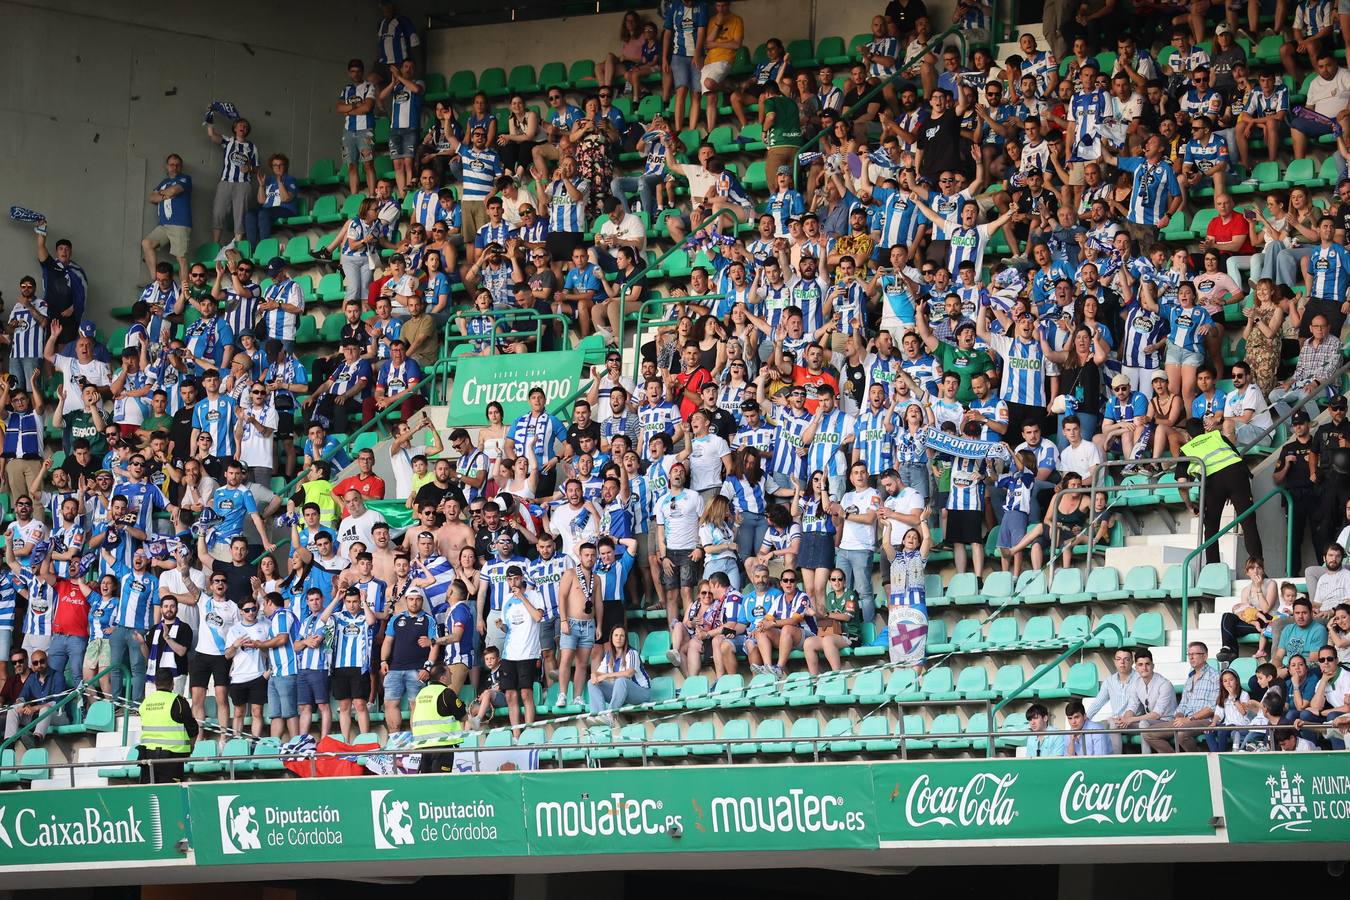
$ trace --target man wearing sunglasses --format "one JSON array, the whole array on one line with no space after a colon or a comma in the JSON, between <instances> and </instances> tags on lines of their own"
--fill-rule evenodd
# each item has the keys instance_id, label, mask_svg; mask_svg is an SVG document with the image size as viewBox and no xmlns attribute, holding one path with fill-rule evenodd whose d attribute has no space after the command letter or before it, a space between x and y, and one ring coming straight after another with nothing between
<instances>
[{"instance_id":1,"label":"man wearing sunglasses","mask_svg":"<svg viewBox=\"0 0 1350 900\"><path fill-rule=\"evenodd\" d=\"M67 683L62 673L49 667L47 653L37 650L31 656L31 670L24 679L14 705L10 706L6 713L4 732L5 739L9 739L21 728L34 721L53 705L53 697L64 693L67 689ZM32 738L41 743L52 724L60 724L64 717L63 712L39 721L31 733Z\"/></svg>"},{"instance_id":2,"label":"man wearing sunglasses","mask_svg":"<svg viewBox=\"0 0 1350 900\"><path fill-rule=\"evenodd\" d=\"M544 129L546 140L535 145L532 152L534 165L541 173L548 173L547 161L557 161L570 147L569 135L573 125L583 117L583 112L579 107L567 102L561 88L549 88L546 96L549 110L545 118Z\"/></svg>"},{"instance_id":3,"label":"man wearing sunglasses","mask_svg":"<svg viewBox=\"0 0 1350 900\"><path fill-rule=\"evenodd\" d=\"M15 704L29 673L27 650L17 649L8 654L8 669L5 680L0 686L0 706L7 707Z\"/></svg>"},{"instance_id":4,"label":"man wearing sunglasses","mask_svg":"<svg viewBox=\"0 0 1350 900\"><path fill-rule=\"evenodd\" d=\"M1300 713L1298 720L1293 723L1296 729L1301 729L1305 723L1318 724L1330 721L1350 712L1350 670L1341 666L1335 646L1328 644L1321 647L1314 658L1317 663L1319 676L1314 697ZM1325 742L1334 750L1345 750L1345 739L1337 730L1329 730L1322 733L1320 740ZM1319 740L1315 731L1310 729L1310 738Z\"/></svg>"},{"instance_id":5,"label":"man wearing sunglasses","mask_svg":"<svg viewBox=\"0 0 1350 900\"><path fill-rule=\"evenodd\" d=\"M227 707L231 664L224 654L230 643L227 636L234 625L240 621L240 609L229 596L229 580L224 573L214 572L209 579L207 591L198 597L195 604L198 616L195 651L189 663L189 680L193 713L198 722L205 720L205 698L208 685L213 685L218 715L223 715Z\"/></svg>"},{"instance_id":6,"label":"man wearing sunglasses","mask_svg":"<svg viewBox=\"0 0 1350 900\"><path fill-rule=\"evenodd\" d=\"M227 645L224 655L230 662L230 681L229 694L233 707L233 732L243 734L245 711L251 712L251 732L255 738L261 737L263 725L263 709L268 697L267 678L267 657L262 651L269 638L269 628L266 621L260 621L258 599L250 597L239 604L240 620L229 629L226 636Z\"/></svg>"}]
</instances>

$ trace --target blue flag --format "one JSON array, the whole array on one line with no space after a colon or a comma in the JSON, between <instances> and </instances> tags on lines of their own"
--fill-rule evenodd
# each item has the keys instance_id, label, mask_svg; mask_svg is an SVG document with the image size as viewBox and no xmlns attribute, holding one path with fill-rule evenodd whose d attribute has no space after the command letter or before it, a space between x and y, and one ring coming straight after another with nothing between
<instances>
[{"instance_id":1,"label":"blue flag","mask_svg":"<svg viewBox=\"0 0 1350 900\"><path fill-rule=\"evenodd\" d=\"M45 215L39 212L20 206L15 205L10 207L9 216L12 221L25 223L32 222L36 222L46 219Z\"/></svg>"}]
</instances>

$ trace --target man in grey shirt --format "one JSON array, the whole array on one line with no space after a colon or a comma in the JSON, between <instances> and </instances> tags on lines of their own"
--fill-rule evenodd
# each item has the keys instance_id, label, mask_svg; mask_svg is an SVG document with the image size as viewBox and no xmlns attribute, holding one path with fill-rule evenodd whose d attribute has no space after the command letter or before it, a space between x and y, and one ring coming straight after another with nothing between
<instances>
[{"instance_id":1,"label":"man in grey shirt","mask_svg":"<svg viewBox=\"0 0 1350 900\"><path fill-rule=\"evenodd\" d=\"M1127 711L1111 720L1114 728L1137 728L1143 730L1160 727L1160 723L1170 724L1176 709L1176 698L1173 685L1166 679L1155 673L1152 653L1146 647L1135 652L1135 668L1138 678L1129 694ZM1143 744L1143 753L1154 752L1146 739Z\"/></svg>"},{"instance_id":2,"label":"man in grey shirt","mask_svg":"<svg viewBox=\"0 0 1350 900\"><path fill-rule=\"evenodd\" d=\"M1180 701L1176 705L1175 716L1169 724L1177 728L1192 728L1209 724L1212 720L1219 693L1219 676L1217 670L1208 666L1208 648L1203 642L1191 642L1187 648L1187 657L1191 670L1187 678ZM1198 739L1201 732L1178 730L1170 734L1161 730L1151 730L1144 734L1145 752L1169 753L1174 751L1199 752L1203 747Z\"/></svg>"}]
</instances>

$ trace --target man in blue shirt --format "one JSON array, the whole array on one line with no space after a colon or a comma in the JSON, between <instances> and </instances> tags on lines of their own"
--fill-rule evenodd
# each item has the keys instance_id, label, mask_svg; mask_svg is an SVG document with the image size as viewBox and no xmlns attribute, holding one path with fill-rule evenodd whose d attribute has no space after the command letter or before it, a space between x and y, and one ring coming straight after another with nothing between
<instances>
[{"instance_id":1,"label":"man in blue shirt","mask_svg":"<svg viewBox=\"0 0 1350 900\"><path fill-rule=\"evenodd\" d=\"M64 693L67 689L64 673L49 668L47 652L36 649L31 655L30 664L31 671L24 683L14 704L7 710L4 727L4 738L9 739L21 728L42 714L53 703L37 701ZM62 713L44 719L35 726L32 735L39 741L44 739L50 726L55 723L59 725Z\"/></svg>"},{"instance_id":2,"label":"man in blue shirt","mask_svg":"<svg viewBox=\"0 0 1350 900\"><path fill-rule=\"evenodd\" d=\"M188 272L187 257L190 245L192 178L184 173L182 157L171 153L165 160L166 176L149 195L149 202L157 205L157 226L141 241L142 253L151 281L155 276L158 248L167 245L170 253L177 260L179 274Z\"/></svg>"},{"instance_id":3,"label":"man in blue shirt","mask_svg":"<svg viewBox=\"0 0 1350 900\"><path fill-rule=\"evenodd\" d=\"M1089 720L1086 715L1082 701L1076 699L1068 702L1065 709L1069 729L1065 736L1064 755L1073 757L1090 756L1108 756L1114 754L1110 736L1106 734L1101 723Z\"/></svg>"},{"instance_id":4,"label":"man in blue shirt","mask_svg":"<svg viewBox=\"0 0 1350 900\"><path fill-rule=\"evenodd\" d=\"M1125 226L1132 238L1151 243L1156 241L1158 232L1167 228L1173 215L1181 208L1183 197L1172 165L1167 158L1167 149L1164 139L1157 135L1152 135L1146 140L1143 157L1118 157L1103 147L1103 159L1124 171L1133 173L1133 184Z\"/></svg>"},{"instance_id":5,"label":"man in blue shirt","mask_svg":"<svg viewBox=\"0 0 1350 900\"><path fill-rule=\"evenodd\" d=\"M689 92L699 93L700 85L698 74L703 64L703 48L709 16L707 7L703 0L679 0L668 5L663 24L662 39L662 71L669 74L675 89L674 128L676 134L683 129L683 117ZM691 124L696 124L699 106L697 96L691 106Z\"/></svg>"}]
</instances>

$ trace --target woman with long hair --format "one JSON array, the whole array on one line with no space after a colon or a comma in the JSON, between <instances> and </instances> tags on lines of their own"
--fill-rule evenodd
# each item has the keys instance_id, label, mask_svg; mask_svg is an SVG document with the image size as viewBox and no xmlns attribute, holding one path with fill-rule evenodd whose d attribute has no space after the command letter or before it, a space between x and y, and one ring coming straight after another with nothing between
<instances>
[{"instance_id":1,"label":"woman with long hair","mask_svg":"<svg viewBox=\"0 0 1350 900\"><path fill-rule=\"evenodd\" d=\"M584 100L583 115L574 125L570 134L578 175L589 183L589 192L586 198L586 217L589 222L598 222L603 214L603 203L610 195L614 161L611 156L611 148L619 141L620 136L612 122L601 114L599 99L592 94Z\"/></svg>"},{"instance_id":2,"label":"woman with long hair","mask_svg":"<svg viewBox=\"0 0 1350 900\"><path fill-rule=\"evenodd\" d=\"M829 571L835 566L835 540L837 529L836 517L840 514L839 504L830 496L828 475L818 468L809 475L805 494L798 486L794 491L791 510L793 518L801 523L802 532L801 549L797 563L802 572L802 582L813 601L818 605L823 606Z\"/></svg>"},{"instance_id":3,"label":"woman with long hair","mask_svg":"<svg viewBox=\"0 0 1350 900\"><path fill-rule=\"evenodd\" d=\"M895 457L896 467L903 484L919 493L926 505L932 495L929 466L929 457L923 436L929 424L925 407L918 403L911 403L905 407L902 419L902 429L895 434Z\"/></svg>"},{"instance_id":4,"label":"woman with long hair","mask_svg":"<svg viewBox=\"0 0 1350 900\"><path fill-rule=\"evenodd\" d=\"M645 703L650 697L650 681L637 649L629 645L626 627L620 625L613 628L603 646L603 652L593 669L587 689L590 714L603 717L629 704Z\"/></svg>"},{"instance_id":5,"label":"woman with long hair","mask_svg":"<svg viewBox=\"0 0 1350 900\"><path fill-rule=\"evenodd\" d=\"M1208 312L1198 304L1198 294L1194 284L1188 281L1180 284L1177 289L1176 302L1162 306L1160 312L1169 323L1168 344L1165 366L1169 390L1180 395L1184 409L1189 409L1196 395L1196 369L1206 361L1205 342L1209 333L1218 330Z\"/></svg>"},{"instance_id":6,"label":"woman with long hair","mask_svg":"<svg viewBox=\"0 0 1350 900\"><path fill-rule=\"evenodd\" d=\"M1224 315L1223 309L1226 305L1242 302L1241 287L1221 268L1221 256L1217 250L1206 249L1202 258L1202 271L1195 276L1194 282L1199 304L1203 306L1216 324L1222 322ZM1210 364L1214 367L1220 381L1224 378L1223 350L1224 332L1222 326L1211 329L1204 339Z\"/></svg>"},{"instance_id":7,"label":"woman with long hair","mask_svg":"<svg viewBox=\"0 0 1350 900\"><path fill-rule=\"evenodd\" d=\"M1063 437L1063 421L1070 413L1078 417L1081 426L1083 439L1089 441L1097 434L1102 412L1101 396L1102 392L1101 367L1107 363L1109 348L1101 332L1086 325L1078 325L1074 329L1069 342L1064 351L1054 351L1042 333L1040 338L1045 355L1060 367L1060 389L1062 394L1073 399L1077 409L1072 412L1066 409L1058 414L1058 442L1061 449L1068 443Z\"/></svg>"},{"instance_id":8,"label":"woman with long hair","mask_svg":"<svg viewBox=\"0 0 1350 900\"><path fill-rule=\"evenodd\" d=\"M932 547L932 536L925 516L916 528L909 528L903 536L890 567L890 584L888 596L888 624L890 631L889 658L893 664L907 655L909 650L897 625L899 624L890 607L903 605L911 606L920 601L926 601L926 575L927 563Z\"/></svg>"},{"instance_id":9,"label":"woman with long hair","mask_svg":"<svg viewBox=\"0 0 1350 900\"><path fill-rule=\"evenodd\" d=\"M747 447L732 453L731 473L722 486L721 495L731 502L736 522L736 544L739 557L742 561L750 561L763 541L769 527L765 517L766 507L766 497L763 486L762 460L758 450Z\"/></svg>"},{"instance_id":10,"label":"woman with long hair","mask_svg":"<svg viewBox=\"0 0 1350 900\"><path fill-rule=\"evenodd\" d=\"M1229 667L1220 672L1218 698L1213 708L1212 725L1240 726L1247 724L1252 720L1245 705L1251 700L1242 687L1241 680L1236 672ZM1234 747L1241 747L1247 733L1242 731L1217 730L1205 733L1204 739L1211 752L1224 752Z\"/></svg>"},{"instance_id":11,"label":"woman with long hair","mask_svg":"<svg viewBox=\"0 0 1350 900\"><path fill-rule=\"evenodd\" d=\"M619 53L609 52L595 63L596 80L599 85L613 85L620 70L626 71L629 63L640 64L643 59L643 21L636 11L628 10L621 20Z\"/></svg>"},{"instance_id":12,"label":"woman with long hair","mask_svg":"<svg viewBox=\"0 0 1350 900\"><path fill-rule=\"evenodd\" d=\"M481 584L481 571L478 566L478 560L475 548L471 546L465 546L460 549L456 560L452 566L455 578L463 582L470 598L476 598Z\"/></svg>"},{"instance_id":13,"label":"woman with long hair","mask_svg":"<svg viewBox=\"0 0 1350 900\"><path fill-rule=\"evenodd\" d=\"M1254 303L1243 311L1247 321L1243 331L1245 346L1245 361L1250 365L1253 380L1261 390L1263 396L1267 397L1276 383L1276 377L1281 357L1282 328L1285 318L1285 312L1279 304L1275 283L1271 278L1260 278L1253 289Z\"/></svg>"},{"instance_id":14,"label":"woman with long hair","mask_svg":"<svg viewBox=\"0 0 1350 900\"><path fill-rule=\"evenodd\" d=\"M479 429L478 436L479 447L489 460L494 462L504 455L504 443L507 436L507 428L503 419L504 414L502 405L493 399L485 408L485 414L488 421L487 425Z\"/></svg>"},{"instance_id":15,"label":"woman with long hair","mask_svg":"<svg viewBox=\"0 0 1350 900\"><path fill-rule=\"evenodd\" d=\"M734 520L730 501L725 496L717 495L709 501L700 519L698 531L699 542L704 554L703 570L704 578L719 571L726 575L733 589L739 590L742 580Z\"/></svg>"},{"instance_id":16,"label":"woman with long hair","mask_svg":"<svg viewBox=\"0 0 1350 900\"><path fill-rule=\"evenodd\" d=\"M721 607L714 599L708 580L701 579L681 619L671 625L671 650L667 652L667 659L686 677L698 674L702 665L703 649L706 643L709 647L714 637L721 633Z\"/></svg>"}]
</instances>

